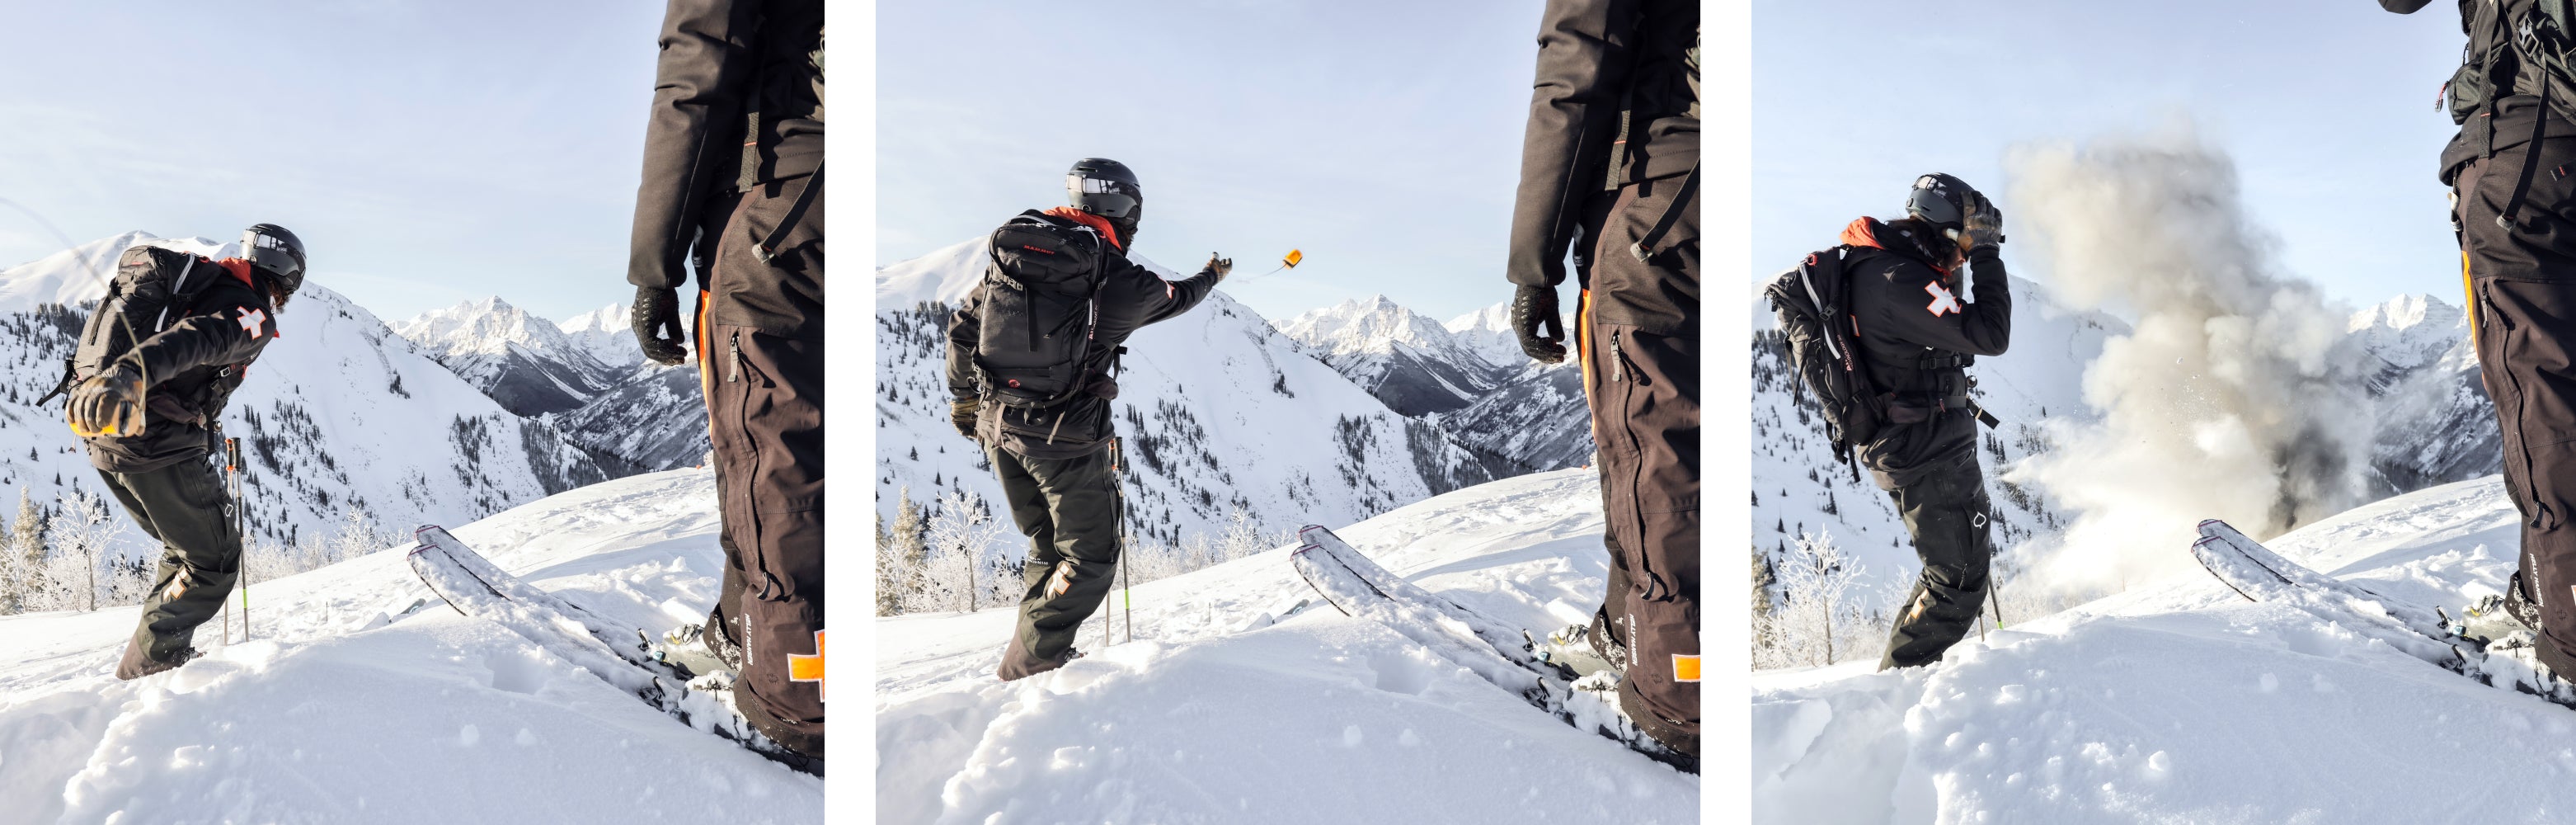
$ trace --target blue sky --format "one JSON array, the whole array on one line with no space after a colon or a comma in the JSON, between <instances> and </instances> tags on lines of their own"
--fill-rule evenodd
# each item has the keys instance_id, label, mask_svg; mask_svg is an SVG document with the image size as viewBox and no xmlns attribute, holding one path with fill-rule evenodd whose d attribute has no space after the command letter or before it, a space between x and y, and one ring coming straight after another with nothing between
<instances>
[{"instance_id":1,"label":"blue sky","mask_svg":"<svg viewBox=\"0 0 2576 825\"><path fill-rule=\"evenodd\" d=\"M1105 4L888 1L878 5L880 266L986 234L1019 210L1062 205L1064 169L1085 155L1114 158L1135 168L1148 195L1137 251L1176 269L1193 269L1213 251L1227 252L1238 266L1224 290L1275 320L1343 300L1380 293L1442 321L1509 298L1502 265L1535 58L1539 0L1452 0L1375 4L1168 0ZM1299 269L1256 279L1293 247L1307 255Z\"/></svg>"},{"instance_id":2,"label":"blue sky","mask_svg":"<svg viewBox=\"0 0 2576 825\"><path fill-rule=\"evenodd\" d=\"M2437 155L2456 128L2433 107L2438 89L2456 67L2463 40L2453 6L2437 2L2412 15L2389 14L2370 1L2109 3L2002 0L1941 4L1884 0L1820 3L1757 0L1754 9L1754 238L1748 284L1825 245L1853 217L1897 215L1910 180L1924 172L1949 171L1990 192L2006 191L2001 161L2013 144L2149 131L2183 116L2235 159L2250 216L2277 236L2282 267L2355 306L2422 291L2459 304L2457 248L2447 224L2445 190L2436 179ZM2006 246L2016 273L2035 274ZM2013 204L1999 201L2010 222Z\"/></svg>"},{"instance_id":3,"label":"blue sky","mask_svg":"<svg viewBox=\"0 0 2576 825\"><path fill-rule=\"evenodd\" d=\"M275 221L299 233L313 257L311 277L391 320L467 299L494 294L543 316L561 318L631 298L623 277L646 110L650 100L661 3L595 1L530 3L477 0L338 2L265 0L239 3L17 3L7 13L13 34L0 65L0 194L36 209L80 242L131 230L230 239L254 221ZM0 268L58 251L49 237L13 212L0 212Z\"/></svg>"}]
</instances>

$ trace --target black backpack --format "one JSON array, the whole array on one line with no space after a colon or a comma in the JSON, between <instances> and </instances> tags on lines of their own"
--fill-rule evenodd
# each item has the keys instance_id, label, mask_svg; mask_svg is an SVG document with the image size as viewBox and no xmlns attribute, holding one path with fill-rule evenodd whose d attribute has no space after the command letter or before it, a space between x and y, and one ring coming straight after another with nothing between
<instances>
[{"instance_id":1,"label":"black backpack","mask_svg":"<svg viewBox=\"0 0 2576 825\"><path fill-rule=\"evenodd\" d=\"M55 390L36 403L41 406L84 379L100 374L140 342L167 328L171 322L188 317L195 311L197 299L220 279L232 277L220 264L187 252L155 246L137 245L122 252L108 291L89 316L73 353L66 361L65 375ZM247 365L234 365L224 377L236 380ZM228 395L229 385L215 391ZM157 382L170 376L151 377Z\"/></svg>"},{"instance_id":2,"label":"black backpack","mask_svg":"<svg viewBox=\"0 0 2576 825\"><path fill-rule=\"evenodd\" d=\"M990 261L982 283L983 298L978 307L979 335L973 361L984 385L984 396L1006 406L1032 409L1056 406L1089 387L1087 366L1092 359L1107 241L1089 227L1030 211L1003 225L992 234Z\"/></svg>"},{"instance_id":3,"label":"black backpack","mask_svg":"<svg viewBox=\"0 0 2576 825\"><path fill-rule=\"evenodd\" d=\"M1858 358L1856 321L1850 310L1851 285L1845 265L1849 246L1838 246L1808 255L1800 264L1781 273L1764 289L1785 335L1790 366L1803 395L1812 395L1821 409L1836 460L1850 465L1855 447L1872 439L1883 424L1882 397Z\"/></svg>"}]
</instances>

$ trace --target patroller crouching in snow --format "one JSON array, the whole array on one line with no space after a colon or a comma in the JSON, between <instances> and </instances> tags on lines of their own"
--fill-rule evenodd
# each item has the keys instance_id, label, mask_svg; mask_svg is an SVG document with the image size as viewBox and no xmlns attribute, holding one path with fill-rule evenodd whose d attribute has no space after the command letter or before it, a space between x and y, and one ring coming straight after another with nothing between
<instances>
[{"instance_id":1,"label":"patroller crouching in snow","mask_svg":"<svg viewBox=\"0 0 2576 825\"><path fill-rule=\"evenodd\" d=\"M88 319L66 376L66 417L110 491L146 534L165 547L156 578L115 675L126 681L177 667L198 654L191 642L196 628L214 617L239 577L243 547L236 507L210 458L221 441L219 416L251 364L278 333L277 315L305 278L305 252L297 236L271 223L245 230L241 257L216 260L153 245L135 246L123 252L108 293Z\"/></svg>"},{"instance_id":2,"label":"patroller crouching in snow","mask_svg":"<svg viewBox=\"0 0 2576 825\"><path fill-rule=\"evenodd\" d=\"M1093 158L1076 162L1066 180L1072 206L1023 212L993 232L986 274L951 317L945 366L954 426L961 435L979 442L995 469L1016 525L1031 539L1018 622L996 672L1005 682L1056 669L1078 654L1072 646L1079 626L1106 600L1120 556L1122 507L1113 441L1117 438L1111 411L1123 342L1139 328L1178 316L1197 305L1231 271L1231 260L1213 256L1196 276L1171 283L1128 259L1142 211L1140 187L1133 172L1117 161Z\"/></svg>"}]
</instances>

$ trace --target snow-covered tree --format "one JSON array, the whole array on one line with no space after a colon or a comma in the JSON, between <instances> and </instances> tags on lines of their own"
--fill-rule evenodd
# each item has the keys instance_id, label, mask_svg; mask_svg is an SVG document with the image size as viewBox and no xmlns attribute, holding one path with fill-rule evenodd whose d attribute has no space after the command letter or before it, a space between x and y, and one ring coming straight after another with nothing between
<instances>
[{"instance_id":1,"label":"snow-covered tree","mask_svg":"<svg viewBox=\"0 0 2576 825\"><path fill-rule=\"evenodd\" d=\"M95 610L99 605L101 567L115 560L108 554L129 528L120 513L113 512L100 496L75 488L61 494L56 512L46 522L45 532L50 544L45 568L56 592L65 594L52 609L70 609Z\"/></svg>"}]
</instances>

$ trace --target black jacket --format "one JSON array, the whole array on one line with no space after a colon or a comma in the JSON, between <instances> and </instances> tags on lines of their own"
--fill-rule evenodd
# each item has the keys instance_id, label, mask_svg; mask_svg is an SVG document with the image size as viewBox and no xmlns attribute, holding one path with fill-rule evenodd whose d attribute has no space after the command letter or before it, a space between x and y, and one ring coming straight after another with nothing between
<instances>
[{"instance_id":1,"label":"black jacket","mask_svg":"<svg viewBox=\"0 0 2576 825\"><path fill-rule=\"evenodd\" d=\"M1597 235L1602 203L1623 183L1687 174L1699 161L1697 53L1700 20L1697 0L1549 0L1543 13L1533 97L1527 124L1507 262L1507 278L1518 285L1553 286L1562 282L1568 246ZM1631 112L1622 142L1621 111Z\"/></svg>"},{"instance_id":2,"label":"black jacket","mask_svg":"<svg viewBox=\"0 0 2576 825\"><path fill-rule=\"evenodd\" d=\"M1963 295L1960 274L1938 269L1956 243L1911 222L1885 223L1864 217L1846 228L1842 241L1853 249L1843 263L1851 279L1850 305L1864 367L1880 393L1894 393L1892 404L1924 411L1930 420L1905 422L1892 415L1873 442L1861 447L1858 458L1880 474L1882 486L1907 486L1924 472L1961 459L1973 461L1976 426L1960 399L1969 393L1966 357L2002 355L2009 346L2012 311L2008 272L1992 246L1967 257L1966 266L1974 277Z\"/></svg>"},{"instance_id":3,"label":"black jacket","mask_svg":"<svg viewBox=\"0 0 2576 825\"><path fill-rule=\"evenodd\" d=\"M247 263L199 261L198 266L223 266L242 275L222 275L194 300L187 314L145 339L117 360L139 365L150 384L146 388L146 425L141 435L105 436L85 440L91 460L98 469L123 473L147 472L208 454L214 447L211 427L249 366L278 334L276 315L265 294L241 278L249 272Z\"/></svg>"},{"instance_id":4,"label":"black jacket","mask_svg":"<svg viewBox=\"0 0 2576 825\"><path fill-rule=\"evenodd\" d=\"M1973 281L1963 294L1960 273L1938 270L1932 262L1952 241L1900 224L1861 219L1846 232L1845 241L1854 247L1845 264L1853 280L1851 302L1863 358L1881 392L1964 394L1964 368L1918 369L1925 359L2004 354L2010 339L2011 299L2005 266L1991 246L1966 260Z\"/></svg>"},{"instance_id":5,"label":"black jacket","mask_svg":"<svg viewBox=\"0 0 2576 825\"><path fill-rule=\"evenodd\" d=\"M632 238L629 283L642 287L677 288L688 280L684 262L695 243L713 244L719 237L699 238L701 225L722 226L705 211L739 189L809 175L823 162L822 77L815 70L823 35L822 0L670 0L663 27ZM755 111L761 127L755 139L745 140Z\"/></svg>"},{"instance_id":6,"label":"black jacket","mask_svg":"<svg viewBox=\"0 0 2576 825\"><path fill-rule=\"evenodd\" d=\"M1182 281L1167 281L1126 258L1126 249L1113 242L1106 260L1095 335L1085 369L1087 375L1111 377L1119 347L1140 328L1184 314L1203 300L1218 282L1218 275L1206 269ZM1029 458L1062 459L1088 455L1104 448L1115 432L1108 402L1117 395L1113 384L1107 395L1079 394L1051 409L1031 411L986 402L979 415L979 439ZM978 371L973 361L980 330L978 309L984 298L984 287L979 285L954 312L949 328L945 378L953 399L965 400L979 397ZM1054 210L1049 213L1026 212L1064 217L1070 210Z\"/></svg>"}]
</instances>

